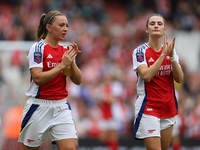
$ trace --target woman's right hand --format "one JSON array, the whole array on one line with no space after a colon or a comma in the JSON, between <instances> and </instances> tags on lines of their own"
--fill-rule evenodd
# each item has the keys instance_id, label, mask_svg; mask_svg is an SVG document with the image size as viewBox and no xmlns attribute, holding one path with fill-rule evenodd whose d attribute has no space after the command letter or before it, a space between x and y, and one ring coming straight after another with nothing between
<instances>
[{"instance_id":1,"label":"woman's right hand","mask_svg":"<svg viewBox=\"0 0 200 150\"><path fill-rule=\"evenodd\" d=\"M164 44L162 53L165 57L167 55L168 47L168 40L167 42L168 38L166 34L164 37Z\"/></svg>"},{"instance_id":2,"label":"woman's right hand","mask_svg":"<svg viewBox=\"0 0 200 150\"><path fill-rule=\"evenodd\" d=\"M167 40L168 40L168 38L166 34L164 37L164 41L163 52L162 53L166 56L168 51L169 54L171 58L172 56L173 58L174 52L175 38L174 36L172 43L170 45Z\"/></svg>"},{"instance_id":3,"label":"woman's right hand","mask_svg":"<svg viewBox=\"0 0 200 150\"><path fill-rule=\"evenodd\" d=\"M68 49L67 52L64 53L62 58L61 65L63 66L63 70L64 69L70 65L73 61L77 55L78 53L78 46L74 43L70 44L71 48L70 49L68 45L67 48Z\"/></svg>"}]
</instances>

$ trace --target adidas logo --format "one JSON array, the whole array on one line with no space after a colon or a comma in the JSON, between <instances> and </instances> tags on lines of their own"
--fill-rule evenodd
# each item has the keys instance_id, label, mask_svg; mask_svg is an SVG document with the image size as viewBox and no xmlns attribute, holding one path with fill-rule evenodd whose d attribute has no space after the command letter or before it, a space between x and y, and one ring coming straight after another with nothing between
<instances>
[{"instance_id":1,"label":"adidas logo","mask_svg":"<svg viewBox=\"0 0 200 150\"><path fill-rule=\"evenodd\" d=\"M151 58L147 61L150 62L154 62L153 58Z\"/></svg>"},{"instance_id":2,"label":"adidas logo","mask_svg":"<svg viewBox=\"0 0 200 150\"><path fill-rule=\"evenodd\" d=\"M49 58L53 58L51 54L50 54L46 57Z\"/></svg>"}]
</instances>

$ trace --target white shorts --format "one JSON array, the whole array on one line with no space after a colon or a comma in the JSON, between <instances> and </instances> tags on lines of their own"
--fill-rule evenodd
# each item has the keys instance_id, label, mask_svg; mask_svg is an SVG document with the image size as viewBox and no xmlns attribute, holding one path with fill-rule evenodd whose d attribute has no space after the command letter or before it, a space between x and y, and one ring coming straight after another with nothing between
<instances>
[{"instance_id":1,"label":"white shorts","mask_svg":"<svg viewBox=\"0 0 200 150\"><path fill-rule=\"evenodd\" d=\"M48 140L48 134L50 137L52 142L53 142L64 139L73 138L78 138L74 122L72 117L71 110L69 103L67 103L66 99L58 100L43 100L39 99L29 98L25 105L23 112L23 116L20 135L18 142L20 142L24 143L24 145L31 147L36 147L40 146L43 142Z\"/></svg>"},{"instance_id":2,"label":"white shorts","mask_svg":"<svg viewBox=\"0 0 200 150\"><path fill-rule=\"evenodd\" d=\"M154 116L150 115L143 114L142 117L138 116L135 117L134 124L134 137L137 139L143 139L149 137L161 137L160 132L162 130L166 129L175 124L175 117L169 118L158 118Z\"/></svg>"}]
</instances>

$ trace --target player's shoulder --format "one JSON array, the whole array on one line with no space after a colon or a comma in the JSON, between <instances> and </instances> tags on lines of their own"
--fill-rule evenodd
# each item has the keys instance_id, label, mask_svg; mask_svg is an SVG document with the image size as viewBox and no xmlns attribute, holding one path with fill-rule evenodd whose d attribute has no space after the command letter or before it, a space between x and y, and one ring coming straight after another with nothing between
<instances>
[{"instance_id":1,"label":"player's shoulder","mask_svg":"<svg viewBox=\"0 0 200 150\"><path fill-rule=\"evenodd\" d=\"M144 50L150 47L145 43L144 43L140 45L134 50L140 51Z\"/></svg>"},{"instance_id":2,"label":"player's shoulder","mask_svg":"<svg viewBox=\"0 0 200 150\"><path fill-rule=\"evenodd\" d=\"M143 52L148 48L150 47L145 43L142 44L138 46L138 47L134 49L134 53L138 53Z\"/></svg>"},{"instance_id":3,"label":"player's shoulder","mask_svg":"<svg viewBox=\"0 0 200 150\"><path fill-rule=\"evenodd\" d=\"M32 49L35 51L41 51L42 48L45 44L46 46L46 44L42 38L40 41L34 43L31 48Z\"/></svg>"}]
</instances>

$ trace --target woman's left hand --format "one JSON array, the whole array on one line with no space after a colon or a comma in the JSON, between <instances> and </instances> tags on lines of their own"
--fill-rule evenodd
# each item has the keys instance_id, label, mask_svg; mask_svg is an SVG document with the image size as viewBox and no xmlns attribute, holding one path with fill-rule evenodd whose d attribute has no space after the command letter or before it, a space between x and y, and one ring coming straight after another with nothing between
<instances>
[{"instance_id":1,"label":"woman's left hand","mask_svg":"<svg viewBox=\"0 0 200 150\"><path fill-rule=\"evenodd\" d=\"M72 48L74 52L75 50L77 55L79 50L77 44L73 42L72 44L69 44Z\"/></svg>"}]
</instances>

